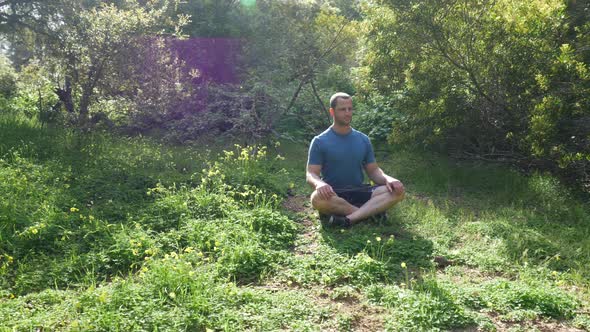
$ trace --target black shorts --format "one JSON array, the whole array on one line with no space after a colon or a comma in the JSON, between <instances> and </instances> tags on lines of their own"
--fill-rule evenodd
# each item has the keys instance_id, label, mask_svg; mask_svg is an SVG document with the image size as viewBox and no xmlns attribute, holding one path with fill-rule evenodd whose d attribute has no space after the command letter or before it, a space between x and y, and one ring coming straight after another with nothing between
<instances>
[{"instance_id":1,"label":"black shorts","mask_svg":"<svg viewBox=\"0 0 590 332\"><path fill-rule=\"evenodd\" d=\"M344 199L351 204L357 207L361 207L363 205L371 198L373 193L379 185L372 186L367 184L363 184L363 185L355 187L347 188L334 188L334 190L338 196ZM386 220L387 216L385 212L383 212L374 216L372 216L373 220ZM320 221L325 222L329 219L330 215L319 213Z\"/></svg>"},{"instance_id":2,"label":"black shorts","mask_svg":"<svg viewBox=\"0 0 590 332\"><path fill-rule=\"evenodd\" d=\"M361 207L363 205L371 198L373 193L375 189L379 187L378 185L372 186L368 184L362 184L364 185L348 188L334 188L335 193L340 197L344 199L351 204L357 207Z\"/></svg>"}]
</instances>

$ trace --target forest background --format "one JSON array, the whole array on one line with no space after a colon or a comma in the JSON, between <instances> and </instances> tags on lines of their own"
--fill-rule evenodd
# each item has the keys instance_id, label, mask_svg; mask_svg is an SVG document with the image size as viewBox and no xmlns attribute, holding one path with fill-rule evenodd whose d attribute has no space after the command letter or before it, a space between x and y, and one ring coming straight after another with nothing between
<instances>
[{"instance_id":1,"label":"forest background","mask_svg":"<svg viewBox=\"0 0 590 332\"><path fill-rule=\"evenodd\" d=\"M588 5L585 1L409 1L257 1L191 1L186 3L167 1L30 1L3 0L0 26L8 49L2 62L1 97L4 111L39 117L42 122L66 124L89 130L99 125L134 134L158 133L167 140L182 143L220 134L252 141L272 133L307 139L330 123L325 100L336 90L356 95L356 125L377 141L423 148L433 148L461 157L507 162L523 167L554 171L586 191L589 184L590 132L588 81L589 42Z\"/></svg>"}]
</instances>

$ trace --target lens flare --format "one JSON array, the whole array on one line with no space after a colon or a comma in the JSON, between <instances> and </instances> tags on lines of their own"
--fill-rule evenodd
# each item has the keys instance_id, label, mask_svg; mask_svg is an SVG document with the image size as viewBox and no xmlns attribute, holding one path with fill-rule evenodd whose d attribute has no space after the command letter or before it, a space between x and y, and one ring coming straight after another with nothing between
<instances>
[{"instance_id":1,"label":"lens flare","mask_svg":"<svg viewBox=\"0 0 590 332\"><path fill-rule=\"evenodd\" d=\"M240 0L241 5L245 7L254 7L256 4L256 0Z\"/></svg>"}]
</instances>

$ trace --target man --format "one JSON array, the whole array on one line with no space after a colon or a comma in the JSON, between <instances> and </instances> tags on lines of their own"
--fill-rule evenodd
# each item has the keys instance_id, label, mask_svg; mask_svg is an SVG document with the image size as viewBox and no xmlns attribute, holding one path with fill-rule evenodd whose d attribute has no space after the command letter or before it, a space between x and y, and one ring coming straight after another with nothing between
<instances>
[{"instance_id":1,"label":"man","mask_svg":"<svg viewBox=\"0 0 590 332\"><path fill-rule=\"evenodd\" d=\"M353 109L351 96L345 93L335 93L330 100L330 114L333 119L333 125L312 140L309 151L306 178L307 182L315 189L310 198L312 205L321 215L325 215L324 226L343 227L348 227L362 220L385 211L404 199L404 185L398 180L385 174L376 163L372 146L368 137L350 126ZM376 185L372 186L363 184L364 175L363 170Z\"/></svg>"}]
</instances>

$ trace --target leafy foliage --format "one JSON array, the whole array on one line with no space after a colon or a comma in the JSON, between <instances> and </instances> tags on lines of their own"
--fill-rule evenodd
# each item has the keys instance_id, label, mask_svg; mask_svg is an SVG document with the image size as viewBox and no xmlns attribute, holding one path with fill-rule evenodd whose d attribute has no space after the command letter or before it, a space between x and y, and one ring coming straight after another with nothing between
<instances>
[{"instance_id":1,"label":"leafy foliage","mask_svg":"<svg viewBox=\"0 0 590 332\"><path fill-rule=\"evenodd\" d=\"M16 79L14 69L10 65L9 60L4 56L0 56L0 97L5 100L11 97L15 94L17 88L16 85Z\"/></svg>"},{"instance_id":2,"label":"leafy foliage","mask_svg":"<svg viewBox=\"0 0 590 332\"><path fill-rule=\"evenodd\" d=\"M443 147L450 150L486 158L514 160L538 160L537 165L564 169L563 174L577 174L571 178L586 184L589 147L586 135L588 131L587 93L589 80L585 51L587 43L588 25L567 15L576 2L466 1L451 2L421 1L409 3L402 1L379 1L365 5L368 47L365 57L364 79L360 83L364 91L375 91L384 95L401 92L402 96L394 108L400 115L396 118L390 138L392 142Z\"/></svg>"},{"instance_id":3,"label":"leafy foliage","mask_svg":"<svg viewBox=\"0 0 590 332\"><path fill-rule=\"evenodd\" d=\"M464 327L474 323L473 317L468 314L459 304L454 301L450 293L435 282L431 281L427 281L419 285L421 286L414 292L396 287L388 287L382 288L375 286L369 289L370 299L385 306L393 308L393 313L391 318L388 322L389 329L396 331L421 331L425 330L438 331L445 329Z\"/></svg>"}]
</instances>

